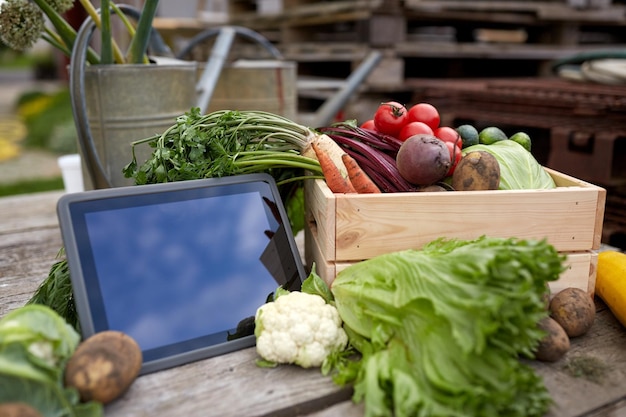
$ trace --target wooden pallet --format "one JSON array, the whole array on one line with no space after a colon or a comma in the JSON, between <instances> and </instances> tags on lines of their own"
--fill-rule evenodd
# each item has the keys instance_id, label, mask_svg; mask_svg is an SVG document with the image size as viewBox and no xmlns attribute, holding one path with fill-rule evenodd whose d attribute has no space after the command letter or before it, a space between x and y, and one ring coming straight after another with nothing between
<instances>
[{"instance_id":1,"label":"wooden pallet","mask_svg":"<svg viewBox=\"0 0 626 417\"><path fill-rule=\"evenodd\" d=\"M384 4L384 0L352 0L304 2L284 0L282 11L277 14L260 15L257 13L233 13L230 17L231 24L241 24L253 28L264 27L274 25L303 26L322 24L335 23L366 18L373 12L382 8Z\"/></svg>"},{"instance_id":2,"label":"wooden pallet","mask_svg":"<svg viewBox=\"0 0 626 417\"><path fill-rule=\"evenodd\" d=\"M414 79L411 83L416 95L422 94L446 96L457 101L492 103L500 109L502 105L513 104L523 105L526 109L538 106L551 109L550 114L558 113L565 115L609 116L613 113L621 119L626 110L626 86L606 85L590 83L578 83L556 78L524 78L522 79L476 79L436 80Z\"/></svg>"},{"instance_id":3,"label":"wooden pallet","mask_svg":"<svg viewBox=\"0 0 626 417\"><path fill-rule=\"evenodd\" d=\"M624 18L624 7L617 5L608 4L604 7L594 8L582 8L572 7L569 1L552 2L548 1L475 1L451 0L405 0L404 4L406 9L410 12L437 15L442 19L446 19L446 13L457 13L461 11L467 14L479 14L483 19L487 14L512 13L532 16L540 20L582 22L588 21L601 22L621 22Z\"/></svg>"},{"instance_id":4,"label":"wooden pallet","mask_svg":"<svg viewBox=\"0 0 626 417\"><path fill-rule=\"evenodd\" d=\"M481 125L508 126L512 129L541 129L548 143L542 144L547 153L543 162L551 168L603 186L617 186L626 184L626 166L622 163L626 158L626 86L610 86L591 83L577 83L556 78L534 79L466 80L415 80L413 102L428 101L436 105L445 116L445 124L457 125L463 121Z\"/></svg>"},{"instance_id":5,"label":"wooden pallet","mask_svg":"<svg viewBox=\"0 0 626 417\"><path fill-rule=\"evenodd\" d=\"M621 29L626 21L626 5L608 5L602 8L579 9L569 6L569 1L483 1L447 0L342 0L335 1L284 0L282 13L262 14L251 6L261 4L250 0L238 0L230 3L231 10L229 24L244 26L259 31L283 51L286 58L297 62L304 72L311 73L317 70L314 66L316 62L343 62L348 64L348 68L355 67L366 53L367 48L380 50L385 53L377 75L368 80L377 80L376 88L400 89L410 78L422 78L432 76L428 71L432 62L447 66L436 74L443 77L478 76L482 70L475 65L482 60L490 60L485 76L507 75L508 68L498 69L502 63L522 63L519 72L511 75L522 76L546 75L550 73L549 62L584 52L607 49L607 45L617 50L626 49L626 38ZM212 27L209 22L182 21L177 24L165 19L157 19L154 26L161 31L187 35ZM336 77L343 78L348 74L341 72ZM340 71L344 71L345 66L339 66Z\"/></svg>"}]
</instances>

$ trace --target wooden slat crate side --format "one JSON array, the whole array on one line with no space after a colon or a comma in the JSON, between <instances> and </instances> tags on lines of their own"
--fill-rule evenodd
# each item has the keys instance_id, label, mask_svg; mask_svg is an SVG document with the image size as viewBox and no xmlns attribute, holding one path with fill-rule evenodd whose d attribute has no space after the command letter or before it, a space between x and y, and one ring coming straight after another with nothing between
<instances>
[{"instance_id":1,"label":"wooden slat crate side","mask_svg":"<svg viewBox=\"0 0 626 417\"><path fill-rule=\"evenodd\" d=\"M544 167L544 168L551 176L558 187L582 187L588 189L593 189L597 194L597 200L594 231L593 244L590 249L595 250L599 249L602 242L604 220L606 207L607 193L605 188L592 184L572 176L550 168Z\"/></svg>"},{"instance_id":2,"label":"wooden slat crate side","mask_svg":"<svg viewBox=\"0 0 626 417\"><path fill-rule=\"evenodd\" d=\"M570 252L559 252L567 256L564 262L565 269L558 280L549 283L550 290L553 295L566 288L572 287L581 289L585 291L593 297L595 294L595 287L598 255L596 251L590 251ZM305 232L306 263L309 268L314 264L316 273L330 286L338 273L354 264L354 262L337 262L329 261L325 259L316 239L314 233L307 229Z\"/></svg>"},{"instance_id":3,"label":"wooden slat crate side","mask_svg":"<svg viewBox=\"0 0 626 417\"><path fill-rule=\"evenodd\" d=\"M382 253L418 247L440 237L467 239L477 238L482 235L541 239L545 238L560 251L565 252L599 249L601 241L606 193L605 189L548 169L559 187L549 190L511 190L408 194L404 193L392 193L380 195L333 195L321 179L307 185L307 201L308 221L316 230L324 258L330 261L349 261L367 259Z\"/></svg>"},{"instance_id":4,"label":"wooden slat crate side","mask_svg":"<svg viewBox=\"0 0 626 417\"><path fill-rule=\"evenodd\" d=\"M337 272L334 262L327 262L320 246L320 242L317 238L319 237L311 227L306 227L304 235L304 248L305 256L304 260L307 271L311 271L314 267L316 273L330 286Z\"/></svg>"},{"instance_id":5,"label":"wooden slat crate side","mask_svg":"<svg viewBox=\"0 0 626 417\"><path fill-rule=\"evenodd\" d=\"M592 249L594 245L598 194L590 189L579 188L570 190L557 189L552 192L472 192L432 193L409 199L398 195L387 201L380 199L337 199L337 234L335 260L366 259L385 252L420 247L435 239L443 237L449 238L472 239L484 235L496 237L545 238L560 251L570 251Z\"/></svg>"},{"instance_id":6,"label":"wooden slat crate side","mask_svg":"<svg viewBox=\"0 0 626 417\"><path fill-rule=\"evenodd\" d=\"M315 185L313 180L305 180L305 203L306 211L305 216L307 233L312 230L318 243L319 250L326 254L335 254L336 231L335 226L336 210L335 195L326 187L320 187Z\"/></svg>"},{"instance_id":7,"label":"wooden slat crate side","mask_svg":"<svg viewBox=\"0 0 626 417\"><path fill-rule=\"evenodd\" d=\"M551 294L555 294L564 289L569 287L578 288L584 290L593 297L595 293L596 276L598 256L597 252L593 251L578 252L566 253L567 258L564 263L567 269L562 273L558 280L549 283Z\"/></svg>"}]
</instances>

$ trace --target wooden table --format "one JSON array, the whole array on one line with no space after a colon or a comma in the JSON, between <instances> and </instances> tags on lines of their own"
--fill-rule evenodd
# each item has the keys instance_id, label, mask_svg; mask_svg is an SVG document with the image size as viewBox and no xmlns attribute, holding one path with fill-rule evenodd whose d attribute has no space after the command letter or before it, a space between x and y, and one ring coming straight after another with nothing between
<instances>
[{"instance_id":1,"label":"wooden table","mask_svg":"<svg viewBox=\"0 0 626 417\"><path fill-rule=\"evenodd\" d=\"M363 405L355 405L350 401L351 389L335 386L330 379L321 375L318 369L304 369L294 366L282 366L272 369L260 368L254 363L257 358L254 348L244 350L139 377L124 396L105 408L106 416L132 417L137 416L265 416L284 416L307 415L315 417L337 416L355 417L364 415ZM572 348L565 358L555 363L531 363L537 372L542 376L555 402L547 417L594 416L626 416L626 331L601 301L597 301L597 317L594 326L587 335L572 340ZM60 192L48 192L0 199L0 317L24 304L46 277L62 245L55 209ZM574 377L566 366L578 358L595 364L594 371L586 376Z\"/></svg>"}]
</instances>

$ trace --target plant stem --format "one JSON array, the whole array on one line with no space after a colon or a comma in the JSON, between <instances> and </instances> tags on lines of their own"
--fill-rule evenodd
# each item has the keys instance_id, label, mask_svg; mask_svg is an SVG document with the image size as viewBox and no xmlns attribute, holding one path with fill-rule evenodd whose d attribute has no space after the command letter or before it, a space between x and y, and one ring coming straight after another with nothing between
<instances>
[{"instance_id":1,"label":"plant stem","mask_svg":"<svg viewBox=\"0 0 626 417\"><path fill-rule=\"evenodd\" d=\"M156 14L158 4L158 0L146 0L138 23L135 35L132 39L130 44L127 58L129 63L139 64L143 63L144 56L146 52L154 18Z\"/></svg>"},{"instance_id":2,"label":"plant stem","mask_svg":"<svg viewBox=\"0 0 626 417\"><path fill-rule=\"evenodd\" d=\"M110 6L113 11L119 18L125 27L127 31L131 38L133 38L134 37L136 32L135 27L131 24L126 15L117 5L115 2L110 2Z\"/></svg>"},{"instance_id":3,"label":"plant stem","mask_svg":"<svg viewBox=\"0 0 626 417\"><path fill-rule=\"evenodd\" d=\"M112 39L110 13L110 0L101 0L101 64L109 65L113 63Z\"/></svg>"},{"instance_id":4,"label":"plant stem","mask_svg":"<svg viewBox=\"0 0 626 417\"><path fill-rule=\"evenodd\" d=\"M42 35L42 39L49 43L69 57L71 55L71 51L67 47L63 41L56 32L52 31L49 27L45 27L44 29L46 33Z\"/></svg>"},{"instance_id":5,"label":"plant stem","mask_svg":"<svg viewBox=\"0 0 626 417\"><path fill-rule=\"evenodd\" d=\"M96 25L98 29L102 30L102 23L98 12L92 5L89 0L78 0L90 16ZM111 44L115 61L121 64L125 62L123 55L114 39L110 35L109 37L111 40ZM38 1L42 0L35 0Z\"/></svg>"},{"instance_id":6,"label":"plant stem","mask_svg":"<svg viewBox=\"0 0 626 417\"><path fill-rule=\"evenodd\" d=\"M34 1L49 19L57 31L59 35L70 50L73 45L76 37L76 31L60 16L58 12L49 5L46 0L34 0Z\"/></svg>"}]
</instances>

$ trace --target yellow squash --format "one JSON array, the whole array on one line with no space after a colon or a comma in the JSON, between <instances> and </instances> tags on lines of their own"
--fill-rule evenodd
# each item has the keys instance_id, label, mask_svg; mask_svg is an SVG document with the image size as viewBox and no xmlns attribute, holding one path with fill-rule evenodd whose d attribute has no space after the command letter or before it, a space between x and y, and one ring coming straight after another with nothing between
<instances>
[{"instance_id":1,"label":"yellow squash","mask_svg":"<svg viewBox=\"0 0 626 417\"><path fill-rule=\"evenodd\" d=\"M596 278L595 291L596 295L604 301L615 316L623 326L626 326L626 254L615 251L603 251L598 254L597 274Z\"/></svg>"}]
</instances>

